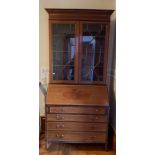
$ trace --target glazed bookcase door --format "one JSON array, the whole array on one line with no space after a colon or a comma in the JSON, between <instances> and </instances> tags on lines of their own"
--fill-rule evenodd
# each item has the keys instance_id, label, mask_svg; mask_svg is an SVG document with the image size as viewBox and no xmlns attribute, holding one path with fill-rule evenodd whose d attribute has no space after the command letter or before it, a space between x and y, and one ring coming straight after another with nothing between
<instances>
[{"instance_id":1,"label":"glazed bookcase door","mask_svg":"<svg viewBox=\"0 0 155 155\"><path fill-rule=\"evenodd\" d=\"M79 77L80 83L85 83L98 84L105 83L106 73L106 51L106 30L107 32L106 26L107 28L106 24L95 22L81 22L80 25L80 58Z\"/></svg>"},{"instance_id":2,"label":"glazed bookcase door","mask_svg":"<svg viewBox=\"0 0 155 155\"><path fill-rule=\"evenodd\" d=\"M61 22L63 21L56 22L52 22L54 21L50 22L50 67L50 73L49 75L50 83L77 83L78 79L78 68L77 64L78 60L77 51L78 50L77 27L78 26L76 22Z\"/></svg>"}]
</instances>

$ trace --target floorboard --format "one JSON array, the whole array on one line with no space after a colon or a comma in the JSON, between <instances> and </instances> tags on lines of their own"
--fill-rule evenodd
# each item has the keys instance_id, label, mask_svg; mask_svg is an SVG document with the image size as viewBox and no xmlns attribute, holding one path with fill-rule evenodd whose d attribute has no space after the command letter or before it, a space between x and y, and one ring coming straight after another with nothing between
<instances>
[{"instance_id":1,"label":"floorboard","mask_svg":"<svg viewBox=\"0 0 155 155\"><path fill-rule=\"evenodd\" d=\"M104 146L103 144L51 144L48 150L48 152L45 148L45 139L44 134L41 134L40 138L39 155L116 155L116 146L115 148L116 141L115 134L113 137L112 143L110 144L109 151L105 151Z\"/></svg>"}]
</instances>

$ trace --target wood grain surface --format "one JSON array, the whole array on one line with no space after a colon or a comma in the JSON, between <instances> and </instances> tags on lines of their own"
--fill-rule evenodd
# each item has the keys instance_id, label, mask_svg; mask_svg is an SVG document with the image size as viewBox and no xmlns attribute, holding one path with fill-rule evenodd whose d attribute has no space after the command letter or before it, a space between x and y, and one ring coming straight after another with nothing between
<instances>
[{"instance_id":1,"label":"wood grain surface","mask_svg":"<svg viewBox=\"0 0 155 155\"><path fill-rule=\"evenodd\" d=\"M73 122L71 121L78 122L108 122L108 116L106 115L79 115L63 114L47 114L47 121L61 121L66 122L64 121Z\"/></svg>"},{"instance_id":2,"label":"wood grain surface","mask_svg":"<svg viewBox=\"0 0 155 155\"><path fill-rule=\"evenodd\" d=\"M90 123L82 122L84 123L78 122L48 122L47 125L47 130L56 130L71 131L107 131L108 125L107 123Z\"/></svg>"},{"instance_id":3,"label":"wood grain surface","mask_svg":"<svg viewBox=\"0 0 155 155\"><path fill-rule=\"evenodd\" d=\"M60 105L58 104L65 105L93 105L108 106L109 101L108 98L108 94L106 86L88 85L73 85L55 84L49 84L48 87L47 100L47 104L51 104Z\"/></svg>"},{"instance_id":4,"label":"wood grain surface","mask_svg":"<svg viewBox=\"0 0 155 155\"><path fill-rule=\"evenodd\" d=\"M70 106L53 106L49 107L48 113L59 113L63 114L64 113L79 114L102 114L102 115L106 114L106 110L107 112L106 108L98 106L74 106L68 105Z\"/></svg>"}]
</instances>

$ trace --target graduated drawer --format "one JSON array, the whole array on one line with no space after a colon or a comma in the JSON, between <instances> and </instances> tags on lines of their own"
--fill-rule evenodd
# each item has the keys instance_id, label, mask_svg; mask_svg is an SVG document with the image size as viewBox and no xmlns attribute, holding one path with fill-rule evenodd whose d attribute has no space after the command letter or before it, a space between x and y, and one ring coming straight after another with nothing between
<instances>
[{"instance_id":1,"label":"graduated drawer","mask_svg":"<svg viewBox=\"0 0 155 155\"><path fill-rule=\"evenodd\" d=\"M106 109L105 107L93 106L89 107L91 106L52 106L48 107L48 113L68 113L83 114L104 114L106 113Z\"/></svg>"},{"instance_id":2,"label":"graduated drawer","mask_svg":"<svg viewBox=\"0 0 155 155\"><path fill-rule=\"evenodd\" d=\"M81 122L108 122L108 115L85 115L69 114L47 114L47 121L56 121L56 122L60 121L64 121L68 122L66 121Z\"/></svg>"},{"instance_id":3,"label":"graduated drawer","mask_svg":"<svg viewBox=\"0 0 155 155\"><path fill-rule=\"evenodd\" d=\"M83 122L85 123L77 122L48 122L47 125L47 130L61 130L76 131L101 131L106 132L108 128L108 124L106 123L89 123Z\"/></svg>"},{"instance_id":4,"label":"graduated drawer","mask_svg":"<svg viewBox=\"0 0 155 155\"><path fill-rule=\"evenodd\" d=\"M59 141L74 142L93 142L91 143L96 142L102 142L102 143L106 142L107 133L101 132L71 132L55 131L50 131L47 133L47 137L49 141Z\"/></svg>"}]
</instances>

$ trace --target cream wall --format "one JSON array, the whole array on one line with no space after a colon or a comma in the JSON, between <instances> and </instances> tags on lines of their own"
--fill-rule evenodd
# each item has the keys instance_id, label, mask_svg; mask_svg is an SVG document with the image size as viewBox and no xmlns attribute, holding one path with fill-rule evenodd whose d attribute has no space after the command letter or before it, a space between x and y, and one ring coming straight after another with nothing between
<instances>
[{"instance_id":1,"label":"cream wall","mask_svg":"<svg viewBox=\"0 0 155 155\"><path fill-rule=\"evenodd\" d=\"M49 57L48 54L49 50L48 49L49 45L48 38L48 15L46 11L45 12L45 8L59 8L78 9L111 9L115 10L115 0L40 0L39 13L39 57L40 55L39 62L40 62L39 67L39 79L46 85L48 82L48 77L46 73L46 75L42 75L48 70L49 61ZM112 53L113 39L113 34L115 33L114 28L115 18L115 11L111 17L110 44L110 49L109 47L110 52L111 53ZM44 115L44 99L40 92L40 111L41 115ZM111 55L110 53L109 58L111 59ZM109 64L109 68L111 65L112 64ZM108 72L110 73L110 68Z\"/></svg>"}]
</instances>

